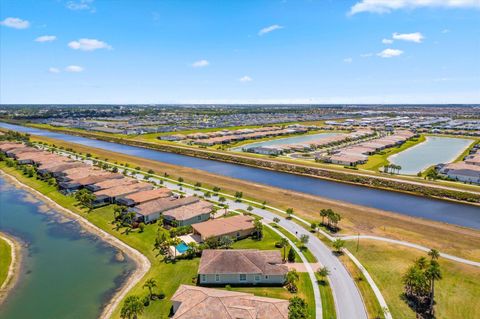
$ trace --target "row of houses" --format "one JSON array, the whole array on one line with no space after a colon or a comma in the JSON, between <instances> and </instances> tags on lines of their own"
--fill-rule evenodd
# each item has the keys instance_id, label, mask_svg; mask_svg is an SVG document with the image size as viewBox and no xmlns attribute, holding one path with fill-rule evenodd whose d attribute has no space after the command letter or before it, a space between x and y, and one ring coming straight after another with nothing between
<instances>
[{"instance_id":1,"label":"row of houses","mask_svg":"<svg viewBox=\"0 0 480 319\"><path fill-rule=\"evenodd\" d=\"M394 134L386 136L373 140L364 142L333 151L331 155L327 156L319 157L323 161L346 166L353 166L364 163L368 160L368 156L384 149L400 145L404 143L409 139L415 136L415 133L407 130L398 130Z\"/></svg>"},{"instance_id":2,"label":"row of houses","mask_svg":"<svg viewBox=\"0 0 480 319\"><path fill-rule=\"evenodd\" d=\"M285 128L271 126L273 127L264 127L248 129L229 130L225 130L203 133L194 133L186 135L181 134L177 134L164 136L160 136L159 139L167 141L180 141L184 140L198 145L211 146L221 144L227 144L245 140L279 136L291 134L302 134L308 132L309 128L298 125L292 125Z\"/></svg>"},{"instance_id":3,"label":"row of houses","mask_svg":"<svg viewBox=\"0 0 480 319\"><path fill-rule=\"evenodd\" d=\"M147 223L154 222L162 216L166 221L179 226L184 226L208 220L213 209L213 204L195 197L178 198L168 188L156 188L150 183L139 181L133 178L123 176L122 174L106 171L72 159L18 143L0 143L0 151L7 156L16 159L17 163L35 165L39 176L45 178L54 178L57 182L60 191L64 193L71 193L83 189L91 191L94 196L91 207L98 207L114 203L128 207L128 211L134 212L137 221Z\"/></svg>"},{"instance_id":4,"label":"row of houses","mask_svg":"<svg viewBox=\"0 0 480 319\"><path fill-rule=\"evenodd\" d=\"M264 155L277 155L294 152L307 152L326 147L335 145L349 141L353 141L373 136L376 134L374 131L368 129L362 130L364 129L345 134L340 134L332 136L325 137L310 141L307 143L298 143L274 145L246 147L242 150L246 152L261 154Z\"/></svg>"},{"instance_id":5,"label":"row of houses","mask_svg":"<svg viewBox=\"0 0 480 319\"><path fill-rule=\"evenodd\" d=\"M463 159L463 161L445 164L439 166L439 174L455 180L470 183L480 184L480 143L478 143L470 150L468 155Z\"/></svg>"}]
</instances>

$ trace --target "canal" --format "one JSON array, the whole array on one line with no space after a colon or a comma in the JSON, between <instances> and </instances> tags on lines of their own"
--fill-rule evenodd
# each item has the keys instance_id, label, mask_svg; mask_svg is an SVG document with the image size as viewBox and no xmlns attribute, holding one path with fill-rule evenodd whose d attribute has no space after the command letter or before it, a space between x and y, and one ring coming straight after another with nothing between
<instances>
[{"instance_id":1,"label":"canal","mask_svg":"<svg viewBox=\"0 0 480 319\"><path fill-rule=\"evenodd\" d=\"M19 281L0 308L0 319L37 318L95 318L99 316L105 303L109 301L112 295L134 269L135 265L132 260L117 261L115 257L117 250L96 237L82 230L77 223L53 210L25 190L17 188L0 175L0 230L19 238L23 245L22 262Z\"/></svg>"},{"instance_id":2,"label":"canal","mask_svg":"<svg viewBox=\"0 0 480 319\"><path fill-rule=\"evenodd\" d=\"M273 171L211 160L203 159L120 144L102 141L44 130L5 123L0 123L1 127L27 133L49 137L75 143L158 161L197 169L213 173L290 190L342 201L411 216L449 223L472 228L480 229L480 207L400 193L324 180L315 178Z\"/></svg>"}]
</instances>

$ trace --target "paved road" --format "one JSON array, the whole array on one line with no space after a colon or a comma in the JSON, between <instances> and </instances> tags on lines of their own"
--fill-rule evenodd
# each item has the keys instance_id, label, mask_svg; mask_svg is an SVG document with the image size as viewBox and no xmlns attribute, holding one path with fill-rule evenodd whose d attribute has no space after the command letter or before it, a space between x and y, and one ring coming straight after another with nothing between
<instances>
[{"instance_id":1,"label":"paved road","mask_svg":"<svg viewBox=\"0 0 480 319\"><path fill-rule=\"evenodd\" d=\"M420 245L404 241L397 240L383 237L367 235L363 235L357 236L354 235L350 236L345 236L339 237L345 240L355 240L359 237L361 239L367 239L374 240L391 243L400 245L420 250L427 252L430 251L430 248ZM465 264L477 267L480 267L480 262L473 261L448 254L440 252L440 256L446 259Z\"/></svg>"}]
</instances>

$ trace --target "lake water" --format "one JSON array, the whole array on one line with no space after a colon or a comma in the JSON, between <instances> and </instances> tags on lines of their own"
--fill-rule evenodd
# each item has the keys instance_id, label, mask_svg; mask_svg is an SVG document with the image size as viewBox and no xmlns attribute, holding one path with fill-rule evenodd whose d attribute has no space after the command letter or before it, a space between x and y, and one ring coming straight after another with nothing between
<instances>
[{"instance_id":1,"label":"lake water","mask_svg":"<svg viewBox=\"0 0 480 319\"><path fill-rule=\"evenodd\" d=\"M387 159L391 162L402 167L400 174L415 175L433 165L444 163L448 163L456 159L474 140L469 139L442 137L436 137L428 136L424 142L416 145L404 151L391 156Z\"/></svg>"},{"instance_id":2,"label":"lake water","mask_svg":"<svg viewBox=\"0 0 480 319\"><path fill-rule=\"evenodd\" d=\"M28 127L4 123L0 122L0 127L2 127L27 133L49 137L83 145L94 147L171 164L193 168L217 174L304 193L366 206L406 215L439 221L473 228L480 229L480 207L476 206L434 199L361 186L353 185L332 181L257 168L211 160L204 159L115 143L108 142Z\"/></svg>"},{"instance_id":3,"label":"lake water","mask_svg":"<svg viewBox=\"0 0 480 319\"><path fill-rule=\"evenodd\" d=\"M274 139L266 141L259 142L247 144L231 149L237 151L241 151L242 148L249 147L270 146L290 144L304 143L307 144L312 141L317 140L328 137L337 135L340 133L319 133L315 134L290 137L286 138Z\"/></svg>"},{"instance_id":4,"label":"lake water","mask_svg":"<svg viewBox=\"0 0 480 319\"><path fill-rule=\"evenodd\" d=\"M0 307L0 319L41 318L69 318L74 319L95 318L99 316L105 303L108 302L113 293L124 281L134 269L134 263L128 259L122 262L116 261L115 256L117 250L103 242L97 237L84 232L77 223L52 210L25 190L17 189L0 176L0 230L19 238L25 245L19 281L5 302Z\"/></svg>"}]
</instances>

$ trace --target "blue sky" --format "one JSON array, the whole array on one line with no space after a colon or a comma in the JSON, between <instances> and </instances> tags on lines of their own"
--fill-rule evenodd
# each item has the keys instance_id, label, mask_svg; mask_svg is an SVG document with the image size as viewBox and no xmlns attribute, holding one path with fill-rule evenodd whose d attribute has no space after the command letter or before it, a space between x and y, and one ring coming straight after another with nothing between
<instances>
[{"instance_id":1,"label":"blue sky","mask_svg":"<svg viewBox=\"0 0 480 319\"><path fill-rule=\"evenodd\" d=\"M310 0L175 1L41 0L1 0L0 5L0 103L353 103L480 103L480 0Z\"/></svg>"}]
</instances>

